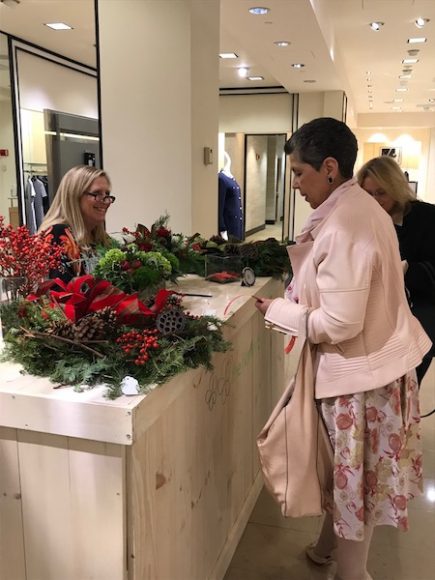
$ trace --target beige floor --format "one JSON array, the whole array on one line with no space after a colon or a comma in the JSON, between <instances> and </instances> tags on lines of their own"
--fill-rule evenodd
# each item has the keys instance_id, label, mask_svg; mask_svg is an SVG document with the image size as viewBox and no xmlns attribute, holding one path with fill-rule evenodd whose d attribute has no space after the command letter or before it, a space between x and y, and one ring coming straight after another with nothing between
<instances>
[{"instance_id":1,"label":"beige floor","mask_svg":"<svg viewBox=\"0 0 435 580\"><path fill-rule=\"evenodd\" d=\"M304 547L315 538L320 526L320 518L283 519L277 507L264 490L252 513L249 521L224 580L332 580L334 573L334 563L325 569L308 563L304 554ZM410 507L410 531L406 533L398 532L395 528L384 526L376 528L369 558L369 570L375 580L435 580L435 414L428 418L422 419L423 435L425 483L425 495L411 502ZM421 390L422 414L435 407L435 364L433 363L424 380Z\"/></svg>"},{"instance_id":2,"label":"beige floor","mask_svg":"<svg viewBox=\"0 0 435 580\"><path fill-rule=\"evenodd\" d=\"M273 237L280 241L282 238L282 223L274 225L266 225L265 229L259 231L247 237L245 241L250 242L260 240L264 240L270 237Z\"/></svg>"}]
</instances>

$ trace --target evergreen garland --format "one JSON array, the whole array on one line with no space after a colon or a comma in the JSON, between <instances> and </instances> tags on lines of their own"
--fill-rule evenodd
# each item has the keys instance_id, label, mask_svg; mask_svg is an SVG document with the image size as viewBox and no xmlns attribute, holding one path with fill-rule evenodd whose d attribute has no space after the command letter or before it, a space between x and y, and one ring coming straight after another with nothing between
<instances>
[{"instance_id":1,"label":"evergreen garland","mask_svg":"<svg viewBox=\"0 0 435 580\"><path fill-rule=\"evenodd\" d=\"M162 384L181 372L203 365L208 369L212 368L212 352L224 352L230 348L230 343L223 338L221 320L210 316L194 317L185 312L186 322L182 335L159 335L157 331L118 324L111 328L113 339L107 340L74 340L58 335L49 333L50 329L60 329L59 320L64 315L60 308L47 307L46 301L35 303L22 301L0 306L0 311L5 331L5 349L2 355L2 360L12 360L21 364L26 372L38 376L45 376L57 384L72 385L81 389L103 383L108 386L108 397L115 398L121 394L120 383L126 375L136 377L140 386L140 392L145 393L156 385ZM159 348L147 350L149 357L145 364L137 364L136 351L132 354L126 353L118 339L133 331L139 336L154 335ZM180 297L170 297L164 308L180 308ZM88 317L97 315L88 313L72 326L77 325Z\"/></svg>"}]
</instances>

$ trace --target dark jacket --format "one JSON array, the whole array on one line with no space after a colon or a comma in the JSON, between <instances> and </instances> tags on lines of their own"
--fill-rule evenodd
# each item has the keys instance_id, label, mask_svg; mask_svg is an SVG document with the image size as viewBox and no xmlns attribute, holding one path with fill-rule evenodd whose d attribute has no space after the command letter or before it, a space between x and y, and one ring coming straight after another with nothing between
<instances>
[{"instance_id":1,"label":"dark jacket","mask_svg":"<svg viewBox=\"0 0 435 580\"><path fill-rule=\"evenodd\" d=\"M404 216L403 225L395 225L398 237L400 250L402 259L406 259L408 263L408 269L405 275L405 286L409 292L412 309L414 314L419 320L432 341L435 342L435 205L420 201L412 201L409 210Z\"/></svg>"},{"instance_id":2,"label":"dark jacket","mask_svg":"<svg viewBox=\"0 0 435 580\"><path fill-rule=\"evenodd\" d=\"M219 232L227 231L227 233L241 240L243 239L243 218L241 194L240 188L234 177L230 177L221 171L218 175L219 183Z\"/></svg>"}]
</instances>

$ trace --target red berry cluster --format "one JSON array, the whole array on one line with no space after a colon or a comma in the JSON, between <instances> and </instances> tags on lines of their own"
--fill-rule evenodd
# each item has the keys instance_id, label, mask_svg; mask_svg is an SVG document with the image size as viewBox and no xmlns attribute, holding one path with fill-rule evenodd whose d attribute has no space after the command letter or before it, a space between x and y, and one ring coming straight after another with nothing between
<instances>
[{"instance_id":1,"label":"red berry cluster","mask_svg":"<svg viewBox=\"0 0 435 580\"><path fill-rule=\"evenodd\" d=\"M0 215L0 277L25 277L25 282L19 291L24 295L30 292L47 277L50 270L59 268L63 251L63 245L52 245L52 235L43 233L32 235L26 226L21 226L17 228L4 224L5 218Z\"/></svg>"},{"instance_id":2,"label":"red berry cluster","mask_svg":"<svg viewBox=\"0 0 435 580\"><path fill-rule=\"evenodd\" d=\"M120 345L122 350L128 355L135 357L133 362L137 365L144 365L150 358L149 350L159 348L160 346L157 339L158 332L157 328L152 330L145 330L141 332L134 330L129 331L124 333L117 339L117 343Z\"/></svg>"}]
</instances>

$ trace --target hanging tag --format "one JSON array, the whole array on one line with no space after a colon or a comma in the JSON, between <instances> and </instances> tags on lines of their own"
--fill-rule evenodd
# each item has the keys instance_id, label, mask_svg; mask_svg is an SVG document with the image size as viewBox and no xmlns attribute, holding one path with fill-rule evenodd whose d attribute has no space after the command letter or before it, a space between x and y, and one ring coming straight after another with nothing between
<instances>
[{"instance_id":1,"label":"hanging tag","mask_svg":"<svg viewBox=\"0 0 435 580\"><path fill-rule=\"evenodd\" d=\"M285 353L288 354L291 352L295 344L297 336L292 336L289 342L285 348Z\"/></svg>"},{"instance_id":2,"label":"hanging tag","mask_svg":"<svg viewBox=\"0 0 435 580\"><path fill-rule=\"evenodd\" d=\"M127 396L130 396L139 394L139 384L137 380L133 377L129 376L125 376L121 383L121 389L123 394Z\"/></svg>"}]
</instances>

